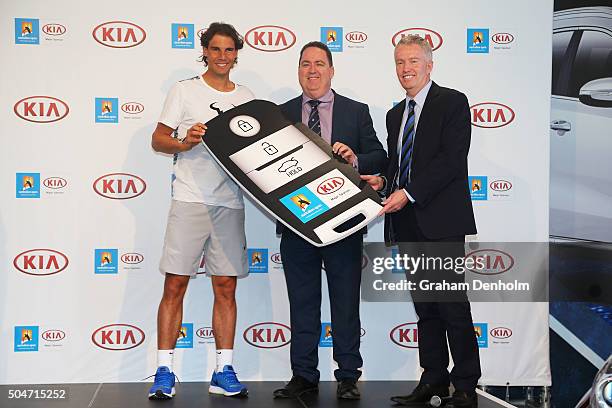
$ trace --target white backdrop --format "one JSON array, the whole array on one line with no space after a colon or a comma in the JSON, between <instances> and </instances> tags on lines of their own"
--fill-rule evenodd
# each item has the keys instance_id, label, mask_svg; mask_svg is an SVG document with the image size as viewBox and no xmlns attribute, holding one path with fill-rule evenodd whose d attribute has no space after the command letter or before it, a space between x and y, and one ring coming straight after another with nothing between
<instances>
[{"instance_id":1,"label":"white backdrop","mask_svg":"<svg viewBox=\"0 0 612 408\"><path fill-rule=\"evenodd\" d=\"M0 126L1 143L0 300L0 383L102 382L137 381L155 371L156 315L163 280L157 269L170 199L172 157L154 153L149 142L166 93L174 82L203 72L197 37L195 48L173 48L172 25L193 26L189 39L212 21L230 21L248 39L231 79L250 87L258 98L281 103L300 93L297 77L298 51L305 42L321 39L322 27L335 27L344 49L333 54L336 74L332 85L337 92L369 104L379 138L385 141L384 113L404 97L394 72L392 37L408 28L426 28L435 45L433 78L438 84L463 90L472 104L474 122L469 163L470 175L482 181L488 199L473 200L479 234L471 239L481 241L548 241L548 140L552 1L433 1L422 3L389 2L364 5L342 0L325 4L324 9L302 5L300 9L281 1L216 3L186 0L173 7L159 0L134 2L107 0L101 8L89 2L24 0L0 4L3 25ZM288 301L273 222L249 202L247 209L248 248L267 252L266 264L239 283L235 361L241 380L285 380L290 378ZM474 321L482 328L482 385L549 385L548 342L548 305L544 303L473 304ZM419 376L417 343L412 340L414 325L397 326L416 321L411 303L361 303L364 379L415 379ZM214 345L210 336L212 290L208 279L201 275L190 283L184 313L188 347L176 352L176 371L183 381L208 381L214 365ZM334 378L330 347L320 347L322 381ZM473 28L489 43L487 53L467 52ZM98 117L95 98L112 103L112 114ZM367 241L382 241L382 222L371 225ZM111 254L112 263L100 269L100 253ZM324 297L322 321L329 321L329 301ZM110 120L118 123L98 123L95 119ZM282 32L290 47L284 50ZM24 26L33 32L22 37ZM24 190L24 179L34 185Z\"/></svg>"}]
</instances>

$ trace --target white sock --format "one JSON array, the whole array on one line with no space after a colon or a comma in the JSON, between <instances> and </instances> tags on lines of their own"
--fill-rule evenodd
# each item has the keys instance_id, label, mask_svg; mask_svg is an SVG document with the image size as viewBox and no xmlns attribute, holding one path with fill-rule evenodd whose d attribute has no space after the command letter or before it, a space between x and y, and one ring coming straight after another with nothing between
<instances>
[{"instance_id":1,"label":"white sock","mask_svg":"<svg viewBox=\"0 0 612 408\"><path fill-rule=\"evenodd\" d=\"M231 349L221 349L216 351L216 372L220 372L223 371L223 367L226 365L232 365L233 354L233 350Z\"/></svg>"},{"instance_id":2,"label":"white sock","mask_svg":"<svg viewBox=\"0 0 612 408\"><path fill-rule=\"evenodd\" d=\"M158 367L160 367L164 366L168 367L171 372L173 372L173 363L174 349L170 349L172 350L158 350L158 359Z\"/></svg>"}]
</instances>

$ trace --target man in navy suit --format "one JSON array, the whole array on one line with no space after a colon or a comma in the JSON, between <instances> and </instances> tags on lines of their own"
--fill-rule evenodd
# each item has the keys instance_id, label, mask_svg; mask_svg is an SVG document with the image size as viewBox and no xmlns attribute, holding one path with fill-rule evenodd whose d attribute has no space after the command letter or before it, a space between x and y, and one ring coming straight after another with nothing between
<instances>
[{"instance_id":1,"label":"man in navy suit","mask_svg":"<svg viewBox=\"0 0 612 408\"><path fill-rule=\"evenodd\" d=\"M336 243L320 248L312 245L278 223L277 232L282 233L281 254L289 297L292 335L290 352L293 377L285 387L274 391L274 398L295 398L307 392L317 391L319 378L318 363L318 345L321 333L321 269L324 264L328 284L331 310L333 356L339 368L333 373L338 381L337 396L341 399L359 399L360 395L356 383L361 374L362 359L359 351L361 329L359 313L363 232L358 232ZM303 47L300 53L298 75L303 94L283 104L281 108L286 118L294 122L302 122L332 145L332 150L363 174L374 174L382 171L386 158L386 154L376 135L367 105L342 96L331 89L331 83L334 73L332 54L326 45L320 42L310 42Z\"/></svg>"},{"instance_id":2,"label":"man in navy suit","mask_svg":"<svg viewBox=\"0 0 612 408\"><path fill-rule=\"evenodd\" d=\"M427 40L415 35L407 35L396 46L394 53L397 77L406 94L406 98L387 113L386 123L388 135L389 159L384 178L376 176L361 176L376 190L384 190L387 198L381 213L385 213L385 241L399 243L400 252L407 253L416 246L431 248L456 258L464 256L465 235L476 234L476 229L468 183L467 158L470 144L471 130L469 106L466 96L459 91L439 86L429 78L433 67L432 50ZM449 383L453 383L455 389L449 407L477 407L475 388L481 373L477 345L469 303L465 292L443 294L417 292L412 294L418 321L419 358L423 371L419 384L411 394L390 398L396 403L406 406L422 406L434 395L449 396ZM427 278L442 278L463 281L463 275L451 271L448 277L438 270ZM449 347L455 364L450 374L447 369L449 362ZM415 277L423 278L422 270Z\"/></svg>"}]
</instances>

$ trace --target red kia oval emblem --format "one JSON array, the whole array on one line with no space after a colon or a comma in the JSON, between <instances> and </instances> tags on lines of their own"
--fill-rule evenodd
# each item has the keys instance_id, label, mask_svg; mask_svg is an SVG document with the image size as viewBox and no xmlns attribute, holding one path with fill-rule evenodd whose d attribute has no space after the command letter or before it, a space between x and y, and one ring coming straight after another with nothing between
<instances>
[{"instance_id":1,"label":"red kia oval emblem","mask_svg":"<svg viewBox=\"0 0 612 408\"><path fill-rule=\"evenodd\" d=\"M331 194L341 189L345 182L342 177L334 177L327 179L320 183L317 188L317 193L324 195Z\"/></svg>"},{"instance_id":2,"label":"red kia oval emblem","mask_svg":"<svg viewBox=\"0 0 612 408\"><path fill-rule=\"evenodd\" d=\"M122 254L120 258L123 263L130 264L138 264L144 261L144 257L142 254L138 253L124 253L126 254Z\"/></svg>"},{"instance_id":3,"label":"red kia oval emblem","mask_svg":"<svg viewBox=\"0 0 612 408\"><path fill-rule=\"evenodd\" d=\"M144 110L144 105L138 102L128 102L121 105L121 109L124 113L131 114L138 114L143 112Z\"/></svg>"},{"instance_id":4,"label":"red kia oval emblem","mask_svg":"<svg viewBox=\"0 0 612 408\"><path fill-rule=\"evenodd\" d=\"M67 182L64 178L58 177L48 177L43 180L43 185L48 188L53 189L60 189L64 188L67 184Z\"/></svg>"},{"instance_id":5,"label":"red kia oval emblem","mask_svg":"<svg viewBox=\"0 0 612 408\"><path fill-rule=\"evenodd\" d=\"M266 25L253 28L246 33L245 40L249 46L260 51L271 52L276 52L286 50L294 45L296 41L296 35L290 30L282 26L270 25Z\"/></svg>"},{"instance_id":6,"label":"red kia oval emblem","mask_svg":"<svg viewBox=\"0 0 612 408\"><path fill-rule=\"evenodd\" d=\"M466 258L470 257L474 259L475 268L466 268L472 272L483 275L497 275L506 272L512 268L515 262L513 257L506 252L494 249L481 249L470 252L466 256ZM475 267L482 264L481 268Z\"/></svg>"},{"instance_id":7,"label":"red kia oval emblem","mask_svg":"<svg viewBox=\"0 0 612 408\"><path fill-rule=\"evenodd\" d=\"M134 325L126 324L109 324L96 329L92 334L91 338L93 343L97 346L103 349L114 351L128 350L136 347L142 344L145 339L145 335L144 331Z\"/></svg>"},{"instance_id":8,"label":"red kia oval emblem","mask_svg":"<svg viewBox=\"0 0 612 408\"><path fill-rule=\"evenodd\" d=\"M418 330L416 322L407 322L399 325L395 327L390 331L389 336L392 342L401 347L408 348L418 348Z\"/></svg>"},{"instance_id":9,"label":"red kia oval emblem","mask_svg":"<svg viewBox=\"0 0 612 408\"><path fill-rule=\"evenodd\" d=\"M280 253L275 253L271 255L271 261L276 264L282 264L281 255Z\"/></svg>"},{"instance_id":10,"label":"red kia oval emblem","mask_svg":"<svg viewBox=\"0 0 612 408\"><path fill-rule=\"evenodd\" d=\"M495 33L491 38L493 42L503 45L504 44L508 44L514 41L514 37L512 34L508 33Z\"/></svg>"},{"instance_id":11,"label":"red kia oval emblem","mask_svg":"<svg viewBox=\"0 0 612 408\"><path fill-rule=\"evenodd\" d=\"M43 26L42 29L43 32L48 35L57 36L63 35L66 31L66 27L60 24L51 23Z\"/></svg>"},{"instance_id":12,"label":"red kia oval emblem","mask_svg":"<svg viewBox=\"0 0 612 408\"><path fill-rule=\"evenodd\" d=\"M196 332L196 336L200 338L206 339L210 339L214 338L214 332L212 328L213 327L207 326L206 327L202 327L197 329Z\"/></svg>"},{"instance_id":13,"label":"red kia oval emblem","mask_svg":"<svg viewBox=\"0 0 612 408\"><path fill-rule=\"evenodd\" d=\"M69 112L69 106L63 101L55 97L40 95L35 96L30 96L17 101L14 106L14 113L22 119L30 122L41 123L49 123L58 121L66 117Z\"/></svg>"},{"instance_id":14,"label":"red kia oval emblem","mask_svg":"<svg viewBox=\"0 0 612 408\"><path fill-rule=\"evenodd\" d=\"M489 183L489 186L492 190L501 192L508 191L513 188L511 187L513 186L511 182L506 180L494 180Z\"/></svg>"},{"instance_id":15,"label":"red kia oval emblem","mask_svg":"<svg viewBox=\"0 0 612 408\"><path fill-rule=\"evenodd\" d=\"M291 331L290 327L284 324L272 322L262 322L250 326L244 331L243 336L244 340L249 344L255 347L269 349L282 347L290 343L291 335Z\"/></svg>"},{"instance_id":16,"label":"red kia oval emblem","mask_svg":"<svg viewBox=\"0 0 612 408\"><path fill-rule=\"evenodd\" d=\"M441 35L437 32L426 28L406 28L408 29L401 30L394 34L392 38L392 42L393 46L396 46L400 39L404 36L408 34L414 34L419 36L423 38L428 41L433 51L437 50L441 47L443 43L443 39Z\"/></svg>"},{"instance_id":17,"label":"red kia oval emblem","mask_svg":"<svg viewBox=\"0 0 612 408\"><path fill-rule=\"evenodd\" d=\"M112 173L100 177L95 180L93 184L94 191L99 195L106 198L119 200L135 198L144 193L146 189L146 184L143 179L135 175L127 173Z\"/></svg>"},{"instance_id":18,"label":"red kia oval emblem","mask_svg":"<svg viewBox=\"0 0 612 408\"><path fill-rule=\"evenodd\" d=\"M16 269L25 274L39 276L45 276L59 273L65 270L69 264L68 257L61 252L51 249L32 249L19 253L14 259L13 264Z\"/></svg>"},{"instance_id":19,"label":"red kia oval emblem","mask_svg":"<svg viewBox=\"0 0 612 408\"><path fill-rule=\"evenodd\" d=\"M59 341L63 340L66 336L65 334L66 333L61 330L57 330L53 329L54 330L47 330L42 333L41 336L44 340L53 342L55 341Z\"/></svg>"},{"instance_id":20,"label":"red kia oval emblem","mask_svg":"<svg viewBox=\"0 0 612 408\"><path fill-rule=\"evenodd\" d=\"M484 102L473 105L470 107L471 113L471 121L472 125L483 128L497 128L505 126L511 123L515 118L515 112L507 105L495 102Z\"/></svg>"},{"instance_id":21,"label":"red kia oval emblem","mask_svg":"<svg viewBox=\"0 0 612 408\"><path fill-rule=\"evenodd\" d=\"M353 31L346 34L345 37L346 40L352 43L362 43L366 41L368 37L366 33L359 31Z\"/></svg>"},{"instance_id":22,"label":"red kia oval emblem","mask_svg":"<svg viewBox=\"0 0 612 408\"><path fill-rule=\"evenodd\" d=\"M92 34L95 40L102 45L113 48L130 48L142 44L146 38L146 33L143 28L133 23L124 21L108 21L110 22L101 23L93 29Z\"/></svg>"},{"instance_id":23,"label":"red kia oval emblem","mask_svg":"<svg viewBox=\"0 0 612 408\"><path fill-rule=\"evenodd\" d=\"M511 329L504 327L496 327L490 330L490 332L491 336L498 339L506 339L511 337L513 333Z\"/></svg>"}]
</instances>

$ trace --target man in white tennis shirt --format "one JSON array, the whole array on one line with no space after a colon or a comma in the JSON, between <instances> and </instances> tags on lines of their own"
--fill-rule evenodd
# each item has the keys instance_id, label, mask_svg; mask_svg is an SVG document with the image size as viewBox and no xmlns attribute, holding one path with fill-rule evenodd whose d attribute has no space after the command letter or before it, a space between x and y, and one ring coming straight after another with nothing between
<instances>
[{"instance_id":1,"label":"man in white tennis shirt","mask_svg":"<svg viewBox=\"0 0 612 408\"><path fill-rule=\"evenodd\" d=\"M235 294L237 278L248 275L244 226L244 206L241 190L215 161L201 143L201 137L207 131L204 123L225 111L253 99L253 95L249 88L230 82L229 73L237 61L238 50L243 47L243 39L230 24L212 23L201 37L204 64L207 68L204 74L176 83L168 94L157 127L152 136L152 146L155 151L175 155L173 192L159 272L165 275L164 291L158 310L158 367L153 385L149 392L149 399L169 399L175 395L175 376L173 370L173 354L182 319L183 301L190 277L196 274L203 251L206 258L206 273L211 277L214 295L212 324L215 338L217 363L213 373L209 392L229 396L247 396L247 388L239 382L233 369L232 356L236 322L236 309Z\"/></svg>"}]
</instances>

